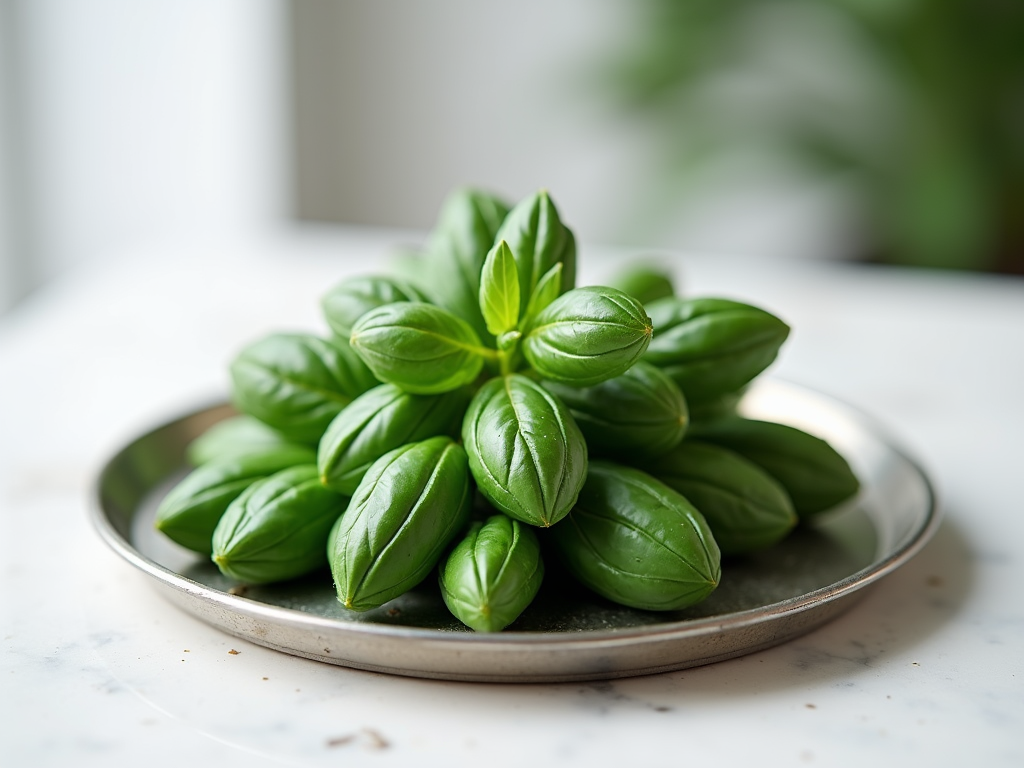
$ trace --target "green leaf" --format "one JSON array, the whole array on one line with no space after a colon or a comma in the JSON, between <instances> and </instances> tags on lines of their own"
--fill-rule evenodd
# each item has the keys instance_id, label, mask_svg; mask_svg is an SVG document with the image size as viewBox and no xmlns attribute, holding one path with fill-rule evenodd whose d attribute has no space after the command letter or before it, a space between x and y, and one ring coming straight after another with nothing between
<instances>
[{"instance_id":1,"label":"green leaf","mask_svg":"<svg viewBox=\"0 0 1024 768\"><path fill-rule=\"evenodd\" d=\"M455 389L473 381L481 370L485 356L496 353L481 346L479 338L466 322L444 309L427 303L403 302L383 306L368 312L354 326L350 340L352 347L381 381L394 383L406 391L418 394L435 394Z\"/></svg>"},{"instance_id":2,"label":"green leaf","mask_svg":"<svg viewBox=\"0 0 1024 768\"><path fill-rule=\"evenodd\" d=\"M690 423L694 426L736 416L738 407L749 387L745 386L737 390L713 397L690 406Z\"/></svg>"},{"instance_id":3,"label":"green leaf","mask_svg":"<svg viewBox=\"0 0 1024 768\"><path fill-rule=\"evenodd\" d=\"M155 527L179 545L208 556L212 550L212 537L217 524L232 501L256 481L292 466L313 463L316 455L311 448L284 443L255 447L243 455L227 455L209 460L182 479L162 500L157 511Z\"/></svg>"},{"instance_id":4,"label":"green leaf","mask_svg":"<svg viewBox=\"0 0 1024 768\"><path fill-rule=\"evenodd\" d=\"M555 300L562 293L562 280L563 264L560 262L550 269L540 280L530 296L521 324L523 328L528 327L536 316Z\"/></svg>"},{"instance_id":5,"label":"green leaf","mask_svg":"<svg viewBox=\"0 0 1024 768\"><path fill-rule=\"evenodd\" d=\"M791 500L782 486L754 463L727 449L709 443L688 439L675 449L645 466L647 471L683 495L699 509L707 522L723 554L738 555L768 548L782 539L792 530L798 519Z\"/></svg>"},{"instance_id":6,"label":"green leaf","mask_svg":"<svg viewBox=\"0 0 1024 768\"><path fill-rule=\"evenodd\" d=\"M440 435L457 435L469 398L468 391L460 389L438 395L417 395L405 392L393 384L382 384L358 397L331 422L319 444L317 462L322 482L340 493L351 495L372 463L388 452L405 444Z\"/></svg>"},{"instance_id":7,"label":"green leaf","mask_svg":"<svg viewBox=\"0 0 1024 768\"><path fill-rule=\"evenodd\" d=\"M439 569L439 583L444 602L458 619L476 631L485 632L500 631L513 622L525 609L537 594L543 578L544 569L537 537L531 528L502 514L495 514L482 523L474 523L468 532L456 545Z\"/></svg>"},{"instance_id":8,"label":"green leaf","mask_svg":"<svg viewBox=\"0 0 1024 768\"><path fill-rule=\"evenodd\" d=\"M348 498L326 488L319 481L315 464L303 464L280 471L249 486L227 509L214 531L212 558L222 572L231 578L254 584L284 581L327 566L326 545L331 528L346 509Z\"/></svg>"},{"instance_id":9,"label":"green leaf","mask_svg":"<svg viewBox=\"0 0 1024 768\"><path fill-rule=\"evenodd\" d=\"M644 265L632 266L618 275L607 284L635 298L643 304L673 296L676 290L669 272L656 267Z\"/></svg>"},{"instance_id":10,"label":"green leaf","mask_svg":"<svg viewBox=\"0 0 1024 768\"><path fill-rule=\"evenodd\" d=\"M506 242L502 240L490 250L485 260L481 274L479 301L482 314L488 331L496 337L515 328L518 322L520 307L520 289L517 268L513 255Z\"/></svg>"},{"instance_id":11,"label":"green leaf","mask_svg":"<svg viewBox=\"0 0 1024 768\"><path fill-rule=\"evenodd\" d=\"M523 316L527 310L527 304L541 280L556 264L563 264L562 278L559 293L574 287L576 267L576 248L574 235L560 220L557 210L546 192L542 190L518 203L507 215L496 235L495 242L505 240L515 257L519 279L520 303L519 315Z\"/></svg>"},{"instance_id":12,"label":"green leaf","mask_svg":"<svg viewBox=\"0 0 1024 768\"><path fill-rule=\"evenodd\" d=\"M450 194L444 203L436 226L431 236L426 260L430 270L427 287L434 302L465 320L485 345L494 345L482 316L479 299L481 273L485 258L496 241L496 234L509 209L509 205L495 196L476 189L459 189Z\"/></svg>"},{"instance_id":13,"label":"green leaf","mask_svg":"<svg viewBox=\"0 0 1024 768\"><path fill-rule=\"evenodd\" d=\"M219 421L189 443L186 449L186 457L189 464L196 467L212 461L262 452L275 447L284 447L294 444L281 433L252 416L241 414Z\"/></svg>"},{"instance_id":14,"label":"green leaf","mask_svg":"<svg viewBox=\"0 0 1024 768\"><path fill-rule=\"evenodd\" d=\"M611 457L632 464L662 455L678 445L683 438L688 424L688 411L685 399L675 382L656 367L640 361L622 374L591 387L575 387L548 381L543 382L544 388L560 397L569 408L585 437L592 455Z\"/></svg>"},{"instance_id":15,"label":"green leaf","mask_svg":"<svg viewBox=\"0 0 1024 768\"><path fill-rule=\"evenodd\" d=\"M518 520L536 526L551 526L567 514L575 501L586 475L587 451L585 440L569 411L561 401L530 379L519 373L491 379L475 395L465 415L462 434L472 473L479 490L497 509Z\"/></svg>"},{"instance_id":16,"label":"green leaf","mask_svg":"<svg viewBox=\"0 0 1024 768\"><path fill-rule=\"evenodd\" d=\"M552 528L549 535L563 564L582 584L616 603L647 610L677 610L700 602L716 588L721 578L720 551L709 527L701 514L687 499L663 483L641 471L604 462L592 462L585 485L573 510L562 523Z\"/></svg>"},{"instance_id":17,"label":"green leaf","mask_svg":"<svg viewBox=\"0 0 1024 768\"><path fill-rule=\"evenodd\" d=\"M694 427L694 437L734 451L761 468L781 484L790 497L798 516L803 519L827 510L854 497L860 489L859 481L846 460L826 441L789 425L735 417L713 422Z\"/></svg>"},{"instance_id":18,"label":"green leaf","mask_svg":"<svg viewBox=\"0 0 1024 768\"><path fill-rule=\"evenodd\" d=\"M332 419L353 399L378 383L362 361L343 343L335 344L308 334L274 333L245 347L231 363L232 397L239 410L256 418L281 432L293 441L316 443Z\"/></svg>"},{"instance_id":19,"label":"green leaf","mask_svg":"<svg viewBox=\"0 0 1024 768\"><path fill-rule=\"evenodd\" d=\"M535 318L523 340L523 351L531 366L544 378L576 386L590 386L622 374L643 355L651 340L652 324L640 302L615 289L597 286L574 289L559 297Z\"/></svg>"},{"instance_id":20,"label":"green leaf","mask_svg":"<svg viewBox=\"0 0 1024 768\"><path fill-rule=\"evenodd\" d=\"M427 576L443 555L446 547L467 522L472 500L466 452L448 437L435 437L424 441L399 447L374 462L354 493L347 511L337 522L328 540L327 551L339 601L347 608L362 611L377 607L411 589Z\"/></svg>"},{"instance_id":21,"label":"green leaf","mask_svg":"<svg viewBox=\"0 0 1024 768\"><path fill-rule=\"evenodd\" d=\"M690 404L702 403L743 387L771 364L789 333L789 326L772 314L751 305L719 298L700 298L688 299L666 298L645 305L654 325L655 335L643 359L661 368L672 377L681 388Z\"/></svg>"},{"instance_id":22,"label":"green leaf","mask_svg":"<svg viewBox=\"0 0 1024 768\"><path fill-rule=\"evenodd\" d=\"M504 352L507 352L516 348L522 337L521 332L514 330L503 334L496 339L498 349Z\"/></svg>"},{"instance_id":23,"label":"green leaf","mask_svg":"<svg viewBox=\"0 0 1024 768\"><path fill-rule=\"evenodd\" d=\"M417 289L402 281L391 277L379 276L359 276L347 279L335 286L322 297L321 308L328 325L336 336L347 341L357 320L369 310L392 303L414 301L427 301L427 297Z\"/></svg>"}]
</instances>

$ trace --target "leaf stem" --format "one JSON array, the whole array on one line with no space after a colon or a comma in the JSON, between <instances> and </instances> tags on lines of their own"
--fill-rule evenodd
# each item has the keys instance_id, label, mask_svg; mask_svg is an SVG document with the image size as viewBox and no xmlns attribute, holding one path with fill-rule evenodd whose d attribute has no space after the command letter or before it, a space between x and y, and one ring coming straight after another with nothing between
<instances>
[{"instance_id":1,"label":"leaf stem","mask_svg":"<svg viewBox=\"0 0 1024 768\"><path fill-rule=\"evenodd\" d=\"M501 358L501 353L497 350L482 346L474 346L466 346L465 348L493 362L500 362Z\"/></svg>"},{"instance_id":2,"label":"leaf stem","mask_svg":"<svg viewBox=\"0 0 1024 768\"><path fill-rule=\"evenodd\" d=\"M507 376L514 371L517 363L519 344L522 334L518 331L514 330L501 335L498 339L498 357L501 376Z\"/></svg>"}]
</instances>

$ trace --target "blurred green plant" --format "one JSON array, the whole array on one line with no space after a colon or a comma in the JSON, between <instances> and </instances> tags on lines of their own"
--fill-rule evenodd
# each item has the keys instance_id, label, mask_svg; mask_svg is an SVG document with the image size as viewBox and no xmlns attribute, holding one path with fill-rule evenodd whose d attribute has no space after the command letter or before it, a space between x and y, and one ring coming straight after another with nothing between
<instances>
[{"instance_id":1,"label":"blurred green plant","mask_svg":"<svg viewBox=\"0 0 1024 768\"><path fill-rule=\"evenodd\" d=\"M621 37L622 47L606 51L597 75L618 110L646 121L653 134L661 171L677 181L695 177L700 166L731 152L764 152L818 178L842 178L853 186L860 225L858 250L864 260L915 265L1024 273L1024 1L1009 0L635 0L628 6L634 27Z\"/></svg>"}]
</instances>

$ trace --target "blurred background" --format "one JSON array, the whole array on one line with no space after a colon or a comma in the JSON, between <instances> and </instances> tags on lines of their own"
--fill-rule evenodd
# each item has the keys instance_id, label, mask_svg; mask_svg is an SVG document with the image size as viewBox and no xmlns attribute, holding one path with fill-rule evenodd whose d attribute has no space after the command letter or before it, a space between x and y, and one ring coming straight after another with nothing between
<instances>
[{"instance_id":1,"label":"blurred background","mask_svg":"<svg viewBox=\"0 0 1024 768\"><path fill-rule=\"evenodd\" d=\"M1024 3L1014 0L575 0L484 3L467 0L294 0L0 0L0 312L9 311L54 277L160 242L259 236L303 223L372 225L423 230L431 227L444 195L455 185L480 185L513 200L546 186L581 241L653 251L744 254L759 258L832 259L1024 275Z\"/></svg>"}]
</instances>

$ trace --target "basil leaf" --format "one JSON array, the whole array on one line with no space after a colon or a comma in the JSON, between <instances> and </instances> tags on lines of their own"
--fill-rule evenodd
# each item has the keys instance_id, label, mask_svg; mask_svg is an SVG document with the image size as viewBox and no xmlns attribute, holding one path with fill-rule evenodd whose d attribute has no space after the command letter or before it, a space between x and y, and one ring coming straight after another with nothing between
<instances>
[{"instance_id":1,"label":"basil leaf","mask_svg":"<svg viewBox=\"0 0 1024 768\"><path fill-rule=\"evenodd\" d=\"M241 414L219 421L189 443L186 449L186 457L189 464L196 467L212 461L262 452L275 447L294 445L283 434L250 415Z\"/></svg>"},{"instance_id":2,"label":"basil leaf","mask_svg":"<svg viewBox=\"0 0 1024 768\"><path fill-rule=\"evenodd\" d=\"M482 368L483 358L489 351L481 346L478 337L466 322L440 307L424 303L404 302L379 307L362 316L353 328L350 344L379 380L397 385L406 391L419 394L435 394L454 389L474 381Z\"/></svg>"},{"instance_id":3,"label":"basil leaf","mask_svg":"<svg viewBox=\"0 0 1024 768\"><path fill-rule=\"evenodd\" d=\"M677 385L658 368L643 362L638 362L621 375L590 387L579 388L548 381L542 382L545 388L559 397L568 406L585 437L592 455L615 457L632 464L667 453L683 439L688 423L687 403Z\"/></svg>"},{"instance_id":4,"label":"basil leaf","mask_svg":"<svg viewBox=\"0 0 1024 768\"><path fill-rule=\"evenodd\" d=\"M515 350L522 336L521 331L513 330L502 334L496 339L498 349L504 351Z\"/></svg>"},{"instance_id":5,"label":"basil leaf","mask_svg":"<svg viewBox=\"0 0 1024 768\"><path fill-rule=\"evenodd\" d=\"M531 366L544 378L574 386L590 386L622 374L643 355L651 340L652 324L640 303L620 291L605 287L586 287L572 290L559 297L536 317L523 339L523 351Z\"/></svg>"},{"instance_id":6,"label":"basil leaf","mask_svg":"<svg viewBox=\"0 0 1024 768\"><path fill-rule=\"evenodd\" d=\"M604 462L592 462L577 504L565 520L550 530L549 537L555 546L561 563L582 583L599 594L617 603L646 610L676 610L696 604L707 597L717 586L721 577L720 551L704 518L687 499L663 483L641 471Z\"/></svg>"},{"instance_id":7,"label":"basil leaf","mask_svg":"<svg viewBox=\"0 0 1024 768\"><path fill-rule=\"evenodd\" d=\"M467 522L472 500L465 450L447 437L435 437L424 441L403 446L384 455L371 466L353 495L348 510L337 522L328 539L327 551L339 601L347 608L362 611L377 607L411 589L426 577L444 554L445 548Z\"/></svg>"},{"instance_id":8,"label":"basil leaf","mask_svg":"<svg viewBox=\"0 0 1024 768\"><path fill-rule=\"evenodd\" d=\"M276 582L294 578L327 566L326 545L331 528L345 510L349 500L320 484L315 465L305 464L283 470L254 483L230 504L214 531L212 559L226 576L251 584Z\"/></svg>"},{"instance_id":9,"label":"basil leaf","mask_svg":"<svg viewBox=\"0 0 1024 768\"><path fill-rule=\"evenodd\" d=\"M482 523L474 523L468 532L456 545L439 569L439 583L444 602L458 619L476 631L485 632L500 631L513 622L527 607L539 591L543 577L544 569L537 537L531 528L502 514L495 514Z\"/></svg>"},{"instance_id":10,"label":"basil leaf","mask_svg":"<svg viewBox=\"0 0 1024 768\"><path fill-rule=\"evenodd\" d=\"M576 260L575 238L570 230L562 224L557 211L546 191L542 191L519 202L507 215L495 237L495 241L506 241L514 256L518 273L521 305L519 309L520 317L526 314L528 301L544 276L558 263L563 265L559 294L572 288L575 282Z\"/></svg>"},{"instance_id":11,"label":"basil leaf","mask_svg":"<svg viewBox=\"0 0 1024 768\"><path fill-rule=\"evenodd\" d=\"M496 234L509 209L508 205L496 196L475 189L460 189L451 194L445 201L429 245L429 259L433 272L428 289L435 303L447 309L466 321L485 345L493 347L493 340L482 315L479 301L481 273L486 256L496 241Z\"/></svg>"},{"instance_id":12,"label":"basil leaf","mask_svg":"<svg viewBox=\"0 0 1024 768\"><path fill-rule=\"evenodd\" d=\"M463 420L462 437L469 459L470 468L479 490L496 508L525 523L540 526L551 526L567 514L575 501L586 475L587 447L584 438L569 411L559 399L520 373L489 380L473 398Z\"/></svg>"},{"instance_id":13,"label":"basil leaf","mask_svg":"<svg viewBox=\"0 0 1024 768\"><path fill-rule=\"evenodd\" d=\"M351 346L349 339L335 336L330 339L330 344L338 353L343 362L344 367L347 372L347 379L354 383L352 390L357 396L375 387L381 383L362 359Z\"/></svg>"},{"instance_id":14,"label":"basil leaf","mask_svg":"<svg viewBox=\"0 0 1024 768\"><path fill-rule=\"evenodd\" d=\"M343 494L351 495L372 463L388 452L403 445L439 435L456 434L469 399L467 391L460 389L438 395L414 395L402 390L394 384L382 384L358 397L331 422L319 444L317 463L322 483Z\"/></svg>"},{"instance_id":15,"label":"basil leaf","mask_svg":"<svg viewBox=\"0 0 1024 768\"><path fill-rule=\"evenodd\" d=\"M558 263L547 272L540 280L530 296L521 324L522 327L528 327L536 316L556 299L562 292L562 277L563 267L562 263Z\"/></svg>"},{"instance_id":16,"label":"basil leaf","mask_svg":"<svg viewBox=\"0 0 1024 768\"><path fill-rule=\"evenodd\" d=\"M661 269L649 266L634 266L619 274L607 284L633 297L645 305L662 298L672 297L675 293L675 289L671 276L668 272Z\"/></svg>"},{"instance_id":17,"label":"basil leaf","mask_svg":"<svg viewBox=\"0 0 1024 768\"><path fill-rule=\"evenodd\" d=\"M792 426L742 418L730 418L702 425L693 435L699 439L734 451L760 467L781 484L791 499L798 516L803 519L825 511L852 498L858 493L860 486L858 479L848 463L828 442Z\"/></svg>"},{"instance_id":18,"label":"basil leaf","mask_svg":"<svg viewBox=\"0 0 1024 768\"><path fill-rule=\"evenodd\" d=\"M520 302L520 291L516 263L506 241L500 241L487 255L482 269L479 301L482 314L488 331L497 337L515 328L519 320Z\"/></svg>"},{"instance_id":19,"label":"basil leaf","mask_svg":"<svg viewBox=\"0 0 1024 768\"><path fill-rule=\"evenodd\" d=\"M647 471L683 495L698 508L707 522L723 554L730 555L745 554L770 547L785 537L797 523L797 517L790 499L783 487L754 463L727 449L687 438L678 448L644 466Z\"/></svg>"},{"instance_id":20,"label":"basil leaf","mask_svg":"<svg viewBox=\"0 0 1024 768\"><path fill-rule=\"evenodd\" d=\"M412 286L394 278L381 276L360 276L345 280L331 289L321 300L321 307L325 318L332 332L338 337L347 341L356 322L361 316L372 309L392 303L414 301L425 302L428 298L420 291Z\"/></svg>"},{"instance_id":21,"label":"basil leaf","mask_svg":"<svg viewBox=\"0 0 1024 768\"><path fill-rule=\"evenodd\" d=\"M309 334L279 334L269 335L245 347L230 364L233 400L238 408L281 432L291 440L316 443L332 419L355 397L378 383L359 359L343 344L336 345Z\"/></svg>"},{"instance_id":22,"label":"basil leaf","mask_svg":"<svg viewBox=\"0 0 1024 768\"><path fill-rule=\"evenodd\" d=\"M655 336L646 353L645 360L665 370L680 386L691 405L702 402L739 389L758 375L772 363L789 333L789 327L777 317L761 309L735 301L715 298L680 299L668 298L650 303L647 308L655 326Z\"/></svg>"},{"instance_id":23,"label":"basil leaf","mask_svg":"<svg viewBox=\"0 0 1024 768\"><path fill-rule=\"evenodd\" d=\"M401 285L414 289L419 297L412 300L437 302L431 287L436 277L436 271L431 254L423 246L403 245L395 248L387 258L387 270L389 275L393 275Z\"/></svg>"},{"instance_id":24,"label":"basil leaf","mask_svg":"<svg viewBox=\"0 0 1024 768\"><path fill-rule=\"evenodd\" d=\"M315 455L312 448L286 444L254 448L245 455L226 456L209 460L182 479L162 500L156 514L155 527L179 545L208 556L212 550L211 540L218 522L231 502L256 481L289 467L313 462Z\"/></svg>"},{"instance_id":25,"label":"basil leaf","mask_svg":"<svg viewBox=\"0 0 1024 768\"><path fill-rule=\"evenodd\" d=\"M738 407L749 387L745 386L738 390L713 397L702 401L690 407L690 423L694 426L736 416Z\"/></svg>"}]
</instances>

